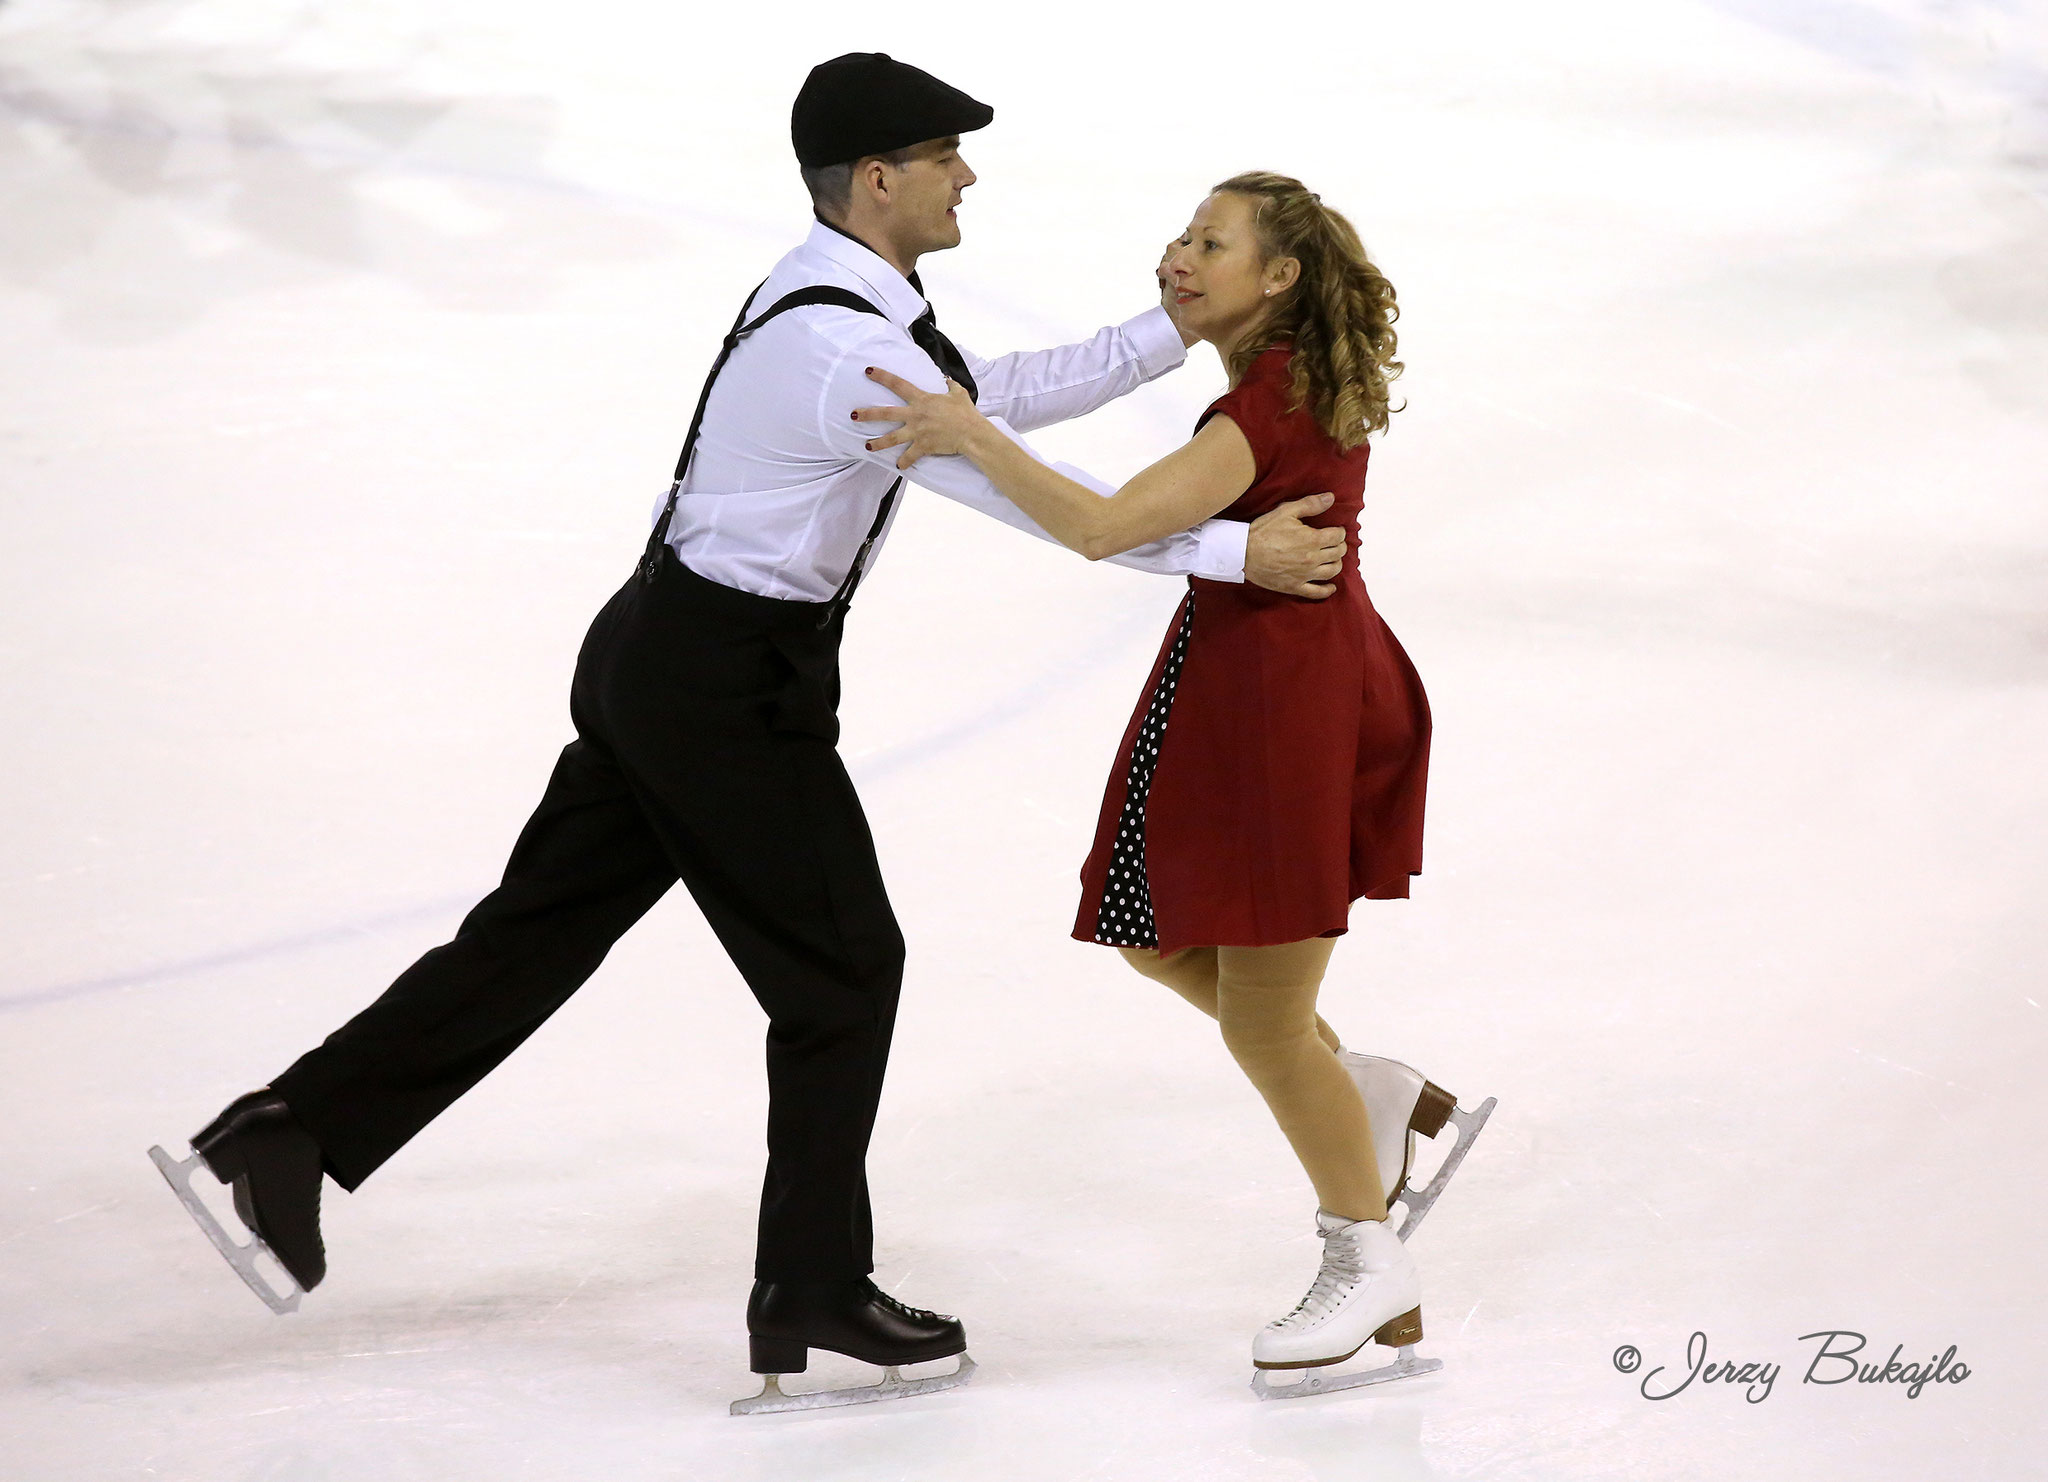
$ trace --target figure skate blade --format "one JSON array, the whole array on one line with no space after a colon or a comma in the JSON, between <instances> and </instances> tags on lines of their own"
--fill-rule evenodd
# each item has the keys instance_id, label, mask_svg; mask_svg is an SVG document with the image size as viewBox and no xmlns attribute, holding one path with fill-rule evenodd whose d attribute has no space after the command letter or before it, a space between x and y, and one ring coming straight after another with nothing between
<instances>
[{"instance_id":1,"label":"figure skate blade","mask_svg":"<svg viewBox=\"0 0 2048 1482\"><path fill-rule=\"evenodd\" d=\"M780 1374L763 1375L764 1387L759 1395L732 1401L729 1408L733 1416L826 1408L910 1397L955 1388L967 1383L975 1371L976 1364L963 1352L956 1370L948 1373L912 1379L902 1379L899 1366L885 1367L881 1383L796 1394L785 1393L779 1386Z\"/></svg>"},{"instance_id":2,"label":"figure skate blade","mask_svg":"<svg viewBox=\"0 0 2048 1482\"><path fill-rule=\"evenodd\" d=\"M1405 1210L1404 1219L1396 1232L1403 1243L1409 1239L1429 1212L1460 1165L1496 1105L1496 1098L1489 1097L1471 1112L1455 1107L1446 1118L1456 1129L1454 1144L1426 1187L1418 1191L1412 1185L1403 1189L1390 1206Z\"/></svg>"},{"instance_id":3,"label":"figure skate blade","mask_svg":"<svg viewBox=\"0 0 2048 1482\"><path fill-rule=\"evenodd\" d=\"M1335 1364L1295 1371L1256 1369L1251 1386L1253 1392L1261 1400L1291 1399L1331 1393L1435 1372L1444 1366L1440 1359L1418 1357L1414 1345L1399 1348L1394 1362L1377 1368L1339 1373ZM1289 1382L1274 1382L1271 1375L1297 1372L1303 1377Z\"/></svg>"},{"instance_id":4,"label":"figure skate blade","mask_svg":"<svg viewBox=\"0 0 2048 1482\"><path fill-rule=\"evenodd\" d=\"M275 1256L253 1231L248 1245L238 1244L191 1187L192 1171L205 1165L198 1152L183 1161L174 1160L160 1145L149 1149L150 1157L201 1230L241 1278L274 1312L281 1315L298 1310L302 1291L286 1272L284 1280L290 1291L280 1294L255 1263L258 1254Z\"/></svg>"}]
</instances>

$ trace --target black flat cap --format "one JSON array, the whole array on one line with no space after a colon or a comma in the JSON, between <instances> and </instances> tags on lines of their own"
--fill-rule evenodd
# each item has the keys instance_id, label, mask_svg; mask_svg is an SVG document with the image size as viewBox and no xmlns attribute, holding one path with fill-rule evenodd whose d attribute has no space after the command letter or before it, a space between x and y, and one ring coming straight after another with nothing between
<instances>
[{"instance_id":1,"label":"black flat cap","mask_svg":"<svg viewBox=\"0 0 2048 1482\"><path fill-rule=\"evenodd\" d=\"M905 148L921 142L980 129L992 122L993 109L925 72L881 53L848 53L812 68L792 109L792 138L799 163L806 168L841 163Z\"/></svg>"}]
</instances>

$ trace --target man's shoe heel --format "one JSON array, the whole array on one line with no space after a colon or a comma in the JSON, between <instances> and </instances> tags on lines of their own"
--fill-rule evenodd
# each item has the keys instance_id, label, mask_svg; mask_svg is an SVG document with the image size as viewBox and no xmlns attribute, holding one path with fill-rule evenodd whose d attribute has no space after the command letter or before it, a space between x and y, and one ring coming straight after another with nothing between
<instances>
[{"instance_id":1,"label":"man's shoe heel","mask_svg":"<svg viewBox=\"0 0 2048 1482\"><path fill-rule=\"evenodd\" d=\"M758 1374L783 1374L804 1372L807 1365L807 1346L799 1342L750 1335L750 1370Z\"/></svg>"},{"instance_id":2,"label":"man's shoe heel","mask_svg":"<svg viewBox=\"0 0 2048 1482\"><path fill-rule=\"evenodd\" d=\"M226 1118L215 1122L193 1138L191 1145L217 1179L224 1184L246 1174L246 1161L234 1135L235 1130Z\"/></svg>"},{"instance_id":3,"label":"man's shoe heel","mask_svg":"<svg viewBox=\"0 0 2048 1482\"><path fill-rule=\"evenodd\" d=\"M1425 1082L1411 1117L1409 1125L1411 1130L1425 1137L1434 1138L1442 1129L1450 1114L1457 1106L1456 1098L1432 1082Z\"/></svg>"}]
</instances>

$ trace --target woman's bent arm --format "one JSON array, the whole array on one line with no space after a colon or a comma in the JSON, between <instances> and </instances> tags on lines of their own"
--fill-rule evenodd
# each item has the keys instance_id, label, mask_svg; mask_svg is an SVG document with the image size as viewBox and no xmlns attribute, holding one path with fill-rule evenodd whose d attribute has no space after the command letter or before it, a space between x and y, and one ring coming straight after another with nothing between
<instances>
[{"instance_id":1,"label":"woman's bent arm","mask_svg":"<svg viewBox=\"0 0 2048 1482\"><path fill-rule=\"evenodd\" d=\"M992 426L971 433L963 451L1007 497L1062 544L1095 561L1185 529L1224 510L1243 494L1256 476L1252 450L1240 429L1224 414L1211 417L1193 439L1138 474L1107 499L1054 471Z\"/></svg>"},{"instance_id":2,"label":"woman's bent arm","mask_svg":"<svg viewBox=\"0 0 2048 1482\"><path fill-rule=\"evenodd\" d=\"M930 393L888 371L870 366L865 374L903 399L902 407L865 407L851 413L856 422L898 423L897 430L867 442L868 450L904 447L896 466L902 470L926 455L964 454L1008 498L1055 540L1095 561L1187 529L1236 502L1256 478L1256 462L1244 434L1228 416L1213 415L1189 442L1139 474L1107 498L1047 467L980 412L963 388L949 382L946 393Z\"/></svg>"}]
</instances>

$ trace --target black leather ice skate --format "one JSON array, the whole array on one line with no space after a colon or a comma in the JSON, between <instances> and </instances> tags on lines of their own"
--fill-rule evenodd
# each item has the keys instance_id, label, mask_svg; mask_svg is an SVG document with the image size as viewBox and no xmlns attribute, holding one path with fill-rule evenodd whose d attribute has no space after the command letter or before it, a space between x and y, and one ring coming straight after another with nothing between
<instances>
[{"instance_id":1,"label":"black leather ice skate","mask_svg":"<svg viewBox=\"0 0 2048 1482\"><path fill-rule=\"evenodd\" d=\"M257 1295L279 1314L297 1309L300 1294L318 1285L325 1275L325 1254L318 1223L322 1172L320 1149L274 1092L267 1088L240 1096L192 1140L193 1156L176 1162L160 1147L150 1149L151 1157L207 1237ZM236 1242L192 1191L190 1179L201 1162L219 1181L231 1185L234 1210L253 1238L247 1245ZM254 1262L258 1251L269 1251L296 1284L290 1293L277 1293Z\"/></svg>"},{"instance_id":2,"label":"black leather ice skate","mask_svg":"<svg viewBox=\"0 0 2048 1482\"><path fill-rule=\"evenodd\" d=\"M762 1394L732 1403L733 1414L841 1405L927 1393L964 1384L976 1367L965 1351L964 1327L956 1318L906 1306L864 1278L824 1283L755 1283L748 1306L751 1369L765 1377ZM789 1396L779 1388L780 1375L805 1371L810 1348L821 1348L885 1368L882 1383ZM953 1372L928 1378L902 1380L898 1367L957 1355L961 1362Z\"/></svg>"}]
</instances>

